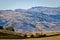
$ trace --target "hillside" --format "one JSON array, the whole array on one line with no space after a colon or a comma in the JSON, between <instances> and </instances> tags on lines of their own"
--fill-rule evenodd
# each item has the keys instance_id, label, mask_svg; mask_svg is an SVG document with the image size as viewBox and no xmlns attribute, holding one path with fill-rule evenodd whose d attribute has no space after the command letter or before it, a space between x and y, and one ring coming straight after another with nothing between
<instances>
[{"instance_id":1,"label":"hillside","mask_svg":"<svg viewBox=\"0 0 60 40\"><path fill-rule=\"evenodd\" d=\"M38 37L35 35L36 37L35 38L31 37L33 38L29 37L27 38L23 36L22 38L21 33L16 33L11 31L5 30L0 30L0 40L60 40L60 31L51 31L47 32L49 31L42 32L42 34L48 34L46 35L48 36L40 37L42 36ZM22 33L23 35L26 34L31 36L32 33L33 35L37 32L26 32L24 33L25 32ZM38 34L42 35L41 34L41 33ZM58 35L57 36L57 34L58 34ZM51 35L53 36L50 36Z\"/></svg>"},{"instance_id":2,"label":"hillside","mask_svg":"<svg viewBox=\"0 0 60 40\"><path fill-rule=\"evenodd\" d=\"M19 34L15 32L7 30L0 30L0 39L15 39L19 38L18 39L23 37Z\"/></svg>"},{"instance_id":3,"label":"hillside","mask_svg":"<svg viewBox=\"0 0 60 40\"><path fill-rule=\"evenodd\" d=\"M1 40L60 40L60 36L53 36L55 37L51 37L41 38L36 38L24 39L0 39Z\"/></svg>"},{"instance_id":4,"label":"hillside","mask_svg":"<svg viewBox=\"0 0 60 40\"><path fill-rule=\"evenodd\" d=\"M59 7L55 8L49 7L43 7L37 6L39 7L33 7L29 9L25 10L23 9L9 10L0 10L0 25L4 27L2 28L5 28L11 26L13 27L15 32L38 32L46 30L46 31L49 30L47 31L54 30L60 30L60 8Z\"/></svg>"},{"instance_id":5,"label":"hillside","mask_svg":"<svg viewBox=\"0 0 60 40\"><path fill-rule=\"evenodd\" d=\"M60 35L60 31L48 31L36 32L22 32L18 33L11 31L7 30L3 29L5 30L0 30L0 39L19 39L32 38L42 38L40 37L44 38L42 37L48 37L59 36ZM33 35L33 36L32 37L32 35Z\"/></svg>"}]
</instances>

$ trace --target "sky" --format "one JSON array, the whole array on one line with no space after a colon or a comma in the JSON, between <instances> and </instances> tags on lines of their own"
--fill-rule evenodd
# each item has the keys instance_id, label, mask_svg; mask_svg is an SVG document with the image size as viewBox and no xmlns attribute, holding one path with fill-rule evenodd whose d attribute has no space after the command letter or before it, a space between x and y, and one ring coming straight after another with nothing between
<instances>
[{"instance_id":1,"label":"sky","mask_svg":"<svg viewBox=\"0 0 60 40\"><path fill-rule=\"evenodd\" d=\"M60 0L0 0L0 10L5 9L26 9L37 6L50 7L60 7Z\"/></svg>"}]
</instances>

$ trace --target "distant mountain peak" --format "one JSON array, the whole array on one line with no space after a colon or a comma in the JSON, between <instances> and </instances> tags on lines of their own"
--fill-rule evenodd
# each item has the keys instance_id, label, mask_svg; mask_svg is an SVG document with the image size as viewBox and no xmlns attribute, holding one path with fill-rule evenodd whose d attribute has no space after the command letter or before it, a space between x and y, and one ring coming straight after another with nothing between
<instances>
[{"instance_id":1,"label":"distant mountain peak","mask_svg":"<svg viewBox=\"0 0 60 40\"><path fill-rule=\"evenodd\" d=\"M36 7L31 7L34 8L42 8L44 6L34 6Z\"/></svg>"}]
</instances>

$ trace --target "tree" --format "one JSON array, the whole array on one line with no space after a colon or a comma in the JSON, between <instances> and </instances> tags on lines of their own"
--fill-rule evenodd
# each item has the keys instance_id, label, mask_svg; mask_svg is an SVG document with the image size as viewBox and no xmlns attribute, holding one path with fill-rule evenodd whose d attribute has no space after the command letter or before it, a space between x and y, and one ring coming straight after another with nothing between
<instances>
[{"instance_id":1,"label":"tree","mask_svg":"<svg viewBox=\"0 0 60 40\"><path fill-rule=\"evenodd\" d=\"M31 37L33 38L34 36L32 33Z\"/></svg>"},{"instance_id":2,"label":"tree","mask_svg":"<svg viewBox=\"0 0 60 40\"><path fill-rule=\"evenodd\" d=\"M27 35L25 33L24 37L27 38Z\"/></svg>"},{"instance_id":3,"label":"tree","mask_svg":"<svg viewBox=\"0 0 60 40\"><path fill-rule=\"evenodd\" d=\"M14 31L13 27L7 27L6 30Z\"/></svg>"},{"instance_id":4,"label":"tree","mask_svg":"<svg viewBox=\"0 0 60 40\"><path fill-rule=\"evenodd\" d=\"M36 35L37 37L41 37L40 33L36 33Z\"/></svg>"},{"instance_id":5,"label":"tree","mask_svg":"<svg viewBox=\"0 0 60 40\"><path fill-rule=\"evenodd\" d=\"M0 29L3 29L3 26L0 26Z\"/></svg>"}]
</instances>

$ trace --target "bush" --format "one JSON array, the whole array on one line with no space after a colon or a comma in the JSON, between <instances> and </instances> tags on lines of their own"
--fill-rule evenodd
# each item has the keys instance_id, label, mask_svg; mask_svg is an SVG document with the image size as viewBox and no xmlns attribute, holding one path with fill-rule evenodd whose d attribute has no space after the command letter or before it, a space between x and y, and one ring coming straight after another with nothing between
<instances>
[{"instance_id":1,"label":"bush","mask_svg":"<svg viewBox=\"0 0 60 40\"><path fill-rule=\"evenodd\" d=\"M0 29L3 29L3 26L0 26Z\"/></svg>"},{"instance_id":2,"label":"bush","mask_svg":"<svg viewBox=\"0 0 60 40\"><path fill-rule=\"evenodd\" d=\"M36 33L36 35L37 37L41 37L39 33Z\"/></svg>"},{"instance_id":3,"label":"bush","mask_svg":"<svg viewBox=\"0 0 60 40\"><path fill-rule=\"evenodd\" d=\"M6 30L14 31L15 30L11 27L7 27Z\"/></svg>"},{"instance_id":4,"label":"bush","mask_svg":"<svg viewBox=\"0 0 60 40\"><path fill-rule=\"evenodd\" d=\"M46 37L46 34L40 35L42 34L36 33L36 37Z\"/></svg>"},{"instance_id":5,"label":"bush","mask_svg":"<svg viewBox=\"0 0 60 40\"><path fill-rule=\"evenodd\" d=\"M35 35L31 35L32 39L34 36Z\"/></svg>"},{"instance_id":6,"label":"bush","mask_svg":"<svg viewBox=\"0 0 60 40\"><path fill-rule=\"evenodd\" d=\"M41 35L41 37L46 37L46 34L42 34L44 35Z\"/></svg>"},{"instance_id":7,"label":"bush","mask_svg":"<svg viewBox=\"0 0 60 40\"><path fill-rule=\"evenodd\" d=\"M24 37L27 38L27 35L25 33Z\"/></svg>"}]
</instances>

